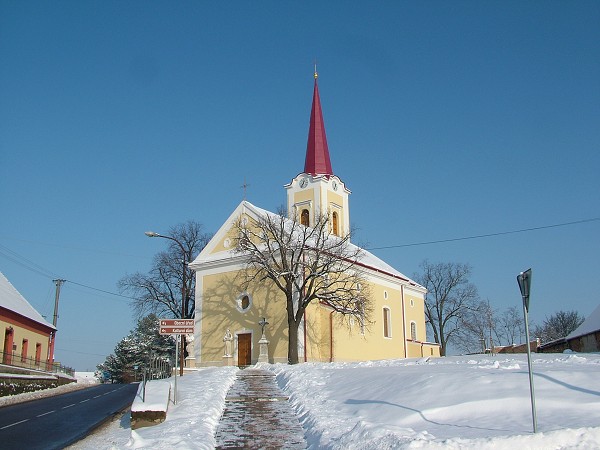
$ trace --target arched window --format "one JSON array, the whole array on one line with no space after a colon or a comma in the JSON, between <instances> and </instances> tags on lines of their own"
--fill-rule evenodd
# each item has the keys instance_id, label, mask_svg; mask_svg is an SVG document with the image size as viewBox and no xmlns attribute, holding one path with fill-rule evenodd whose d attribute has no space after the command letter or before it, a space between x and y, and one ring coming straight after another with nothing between
<instances>
[{"instance_id":1,"label":"arched window","mask_svg":"<svg viewBox=\"0 0 600 450\"><path fill-rule=\"evenodd\" d=\"M417 336L416 323L411 321L410 326L411 340L413 341L417 341Z\"/></svg>"},{"instance_id":2,"label":"arched window","mask_svg":"<svg viewBox=\"0 0 600 450\"><path fill-rule=\"evenodd\" d=\"M391 336L391 315L390 310L388 307L384 307L383 310L383 327L384 337L386 338L390 338Z\"/></svg>"},{"instance_id":3,"label":"arched window","mask_svg":"<svg viewBox=\"0 0 600 450\"><path fill-rule=\"evenodd\" d=\"M307 209L303 209L301 213L301 224L305 226L309 226L309 221L310 215L309 217L309 212Z\"/></svg>"},{"instance_id":4,"label":"arched window","mask_svg":"<svg viewBox=\"0 0 600 450\"><path fill-rule=\"evenodd\" d=\"M339 236L338 221L338 216L337 212L333 212L332 217L332 231L334 235Z\"/></svg>"}]
</instances>

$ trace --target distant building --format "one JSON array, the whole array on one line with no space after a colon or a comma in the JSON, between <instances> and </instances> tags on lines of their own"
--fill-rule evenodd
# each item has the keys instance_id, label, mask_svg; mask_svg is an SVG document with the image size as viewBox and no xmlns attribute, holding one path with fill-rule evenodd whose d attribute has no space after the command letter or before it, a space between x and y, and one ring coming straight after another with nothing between
<instances>
[{"instance_id":1,"label":"distant building","mask_svg":"<svg viewBox=\"0 0 600 450\"><path fill-rule=\"evenodd\" d=\"M238 219L250 223L258 218L272 213L243 200L237 207L190 266L196 273L196 286L195 335L188 364L199 366L228 365L248 365L258 362L261 334L260 320L264 317L270 322L266 334L269 341L268 362L287 362L288 335L285 301L281 293L268 284L257 280L245 289L238 280L237 274L244 268L244 256L234 253L233 244L236 238L234 224ZM354 361L431 356L440 356L440 345L427 341L424 305L426 289L368 251L364 251L360 264L372 294L374 325L369 329L349 318L343 325L337 313L325 302L314 302L307 308L299 333L298 353L301 361ZM286 185L288 214L297 214L296 222L309 227L318 213L325 212L331 215L331 235L346 235L350 232L349 190L344 182L333 172L326 138L316 75L304 169Z\"/></svg>"},{"instance_id":2,"label":"distant building","mask_svg":"<svg viewBox=\"0 0 600 450\"><path fill-rule=\"evenodd\" d=\"M0 363L6 365L24 367L33 369L50 370L54 355L54 340L56 332L56 328L45 320L16 289L0 271L0 330L4 336L2 351L0 358Z\"/></svg>"},{"instance_id":3,"label":"distant building","mask_svg":"<svg viewBox=\"0 0 600 450\"><path fill-rule=\"evenodd\" d=\"M527 346L524 342L523 344L515 344L504 346L494 346L494 353L506 354L523 353L527 353ZM539 338L530 342L530 352L536 352L540 344Z\"/></svg>"},{"instance_id":4,"label":"distant building","mask_svg":"<svg viewBox=\"0 0 600 450\"><path fill-rule=\"evenodd\" d=\"M564 338L549 342L542 345L538 348L538 352L551 353L561 352L565 350L571 350L577 352L600 352L600 304L586 319L579 327Z\"/></svg>"}]
</instances>

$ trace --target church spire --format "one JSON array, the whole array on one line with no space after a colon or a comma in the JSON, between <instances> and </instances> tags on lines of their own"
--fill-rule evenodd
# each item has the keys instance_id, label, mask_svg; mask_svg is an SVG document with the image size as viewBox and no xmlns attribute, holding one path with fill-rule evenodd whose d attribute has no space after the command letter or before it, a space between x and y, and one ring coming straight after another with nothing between
<instances>
[{"instance_id":1,"label":"church spire","mask_svg":"<svg viewBox=\"0 0 600 450\"><path fill-rule=\"evenodd\" d=\"M322 112L317 81L318 76L315 65L314 79L315 77L312 107L310 119L310 123L307 147L305 162L304 173L315 175L333 175L327 142Z\"/></svg>"}]
</instances>

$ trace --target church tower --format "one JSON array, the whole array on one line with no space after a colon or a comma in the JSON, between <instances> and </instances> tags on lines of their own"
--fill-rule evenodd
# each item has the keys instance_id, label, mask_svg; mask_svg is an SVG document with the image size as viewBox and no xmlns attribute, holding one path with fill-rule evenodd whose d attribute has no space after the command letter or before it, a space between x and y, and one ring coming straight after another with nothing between
<instances>
[{"instance_id":1,"label":"church tower","mask_svg":"<svg viewBox=\"0 0 600 450\"><path fill-rule=\"evenodd\" d=\"M343 183L333 172L327 142L317 82L318 75L315 69L314 78L314 88L304 171L298 175L285 187L287 191L287 207L290 214L295 214L298 221L306 225L313 226L315 215L322 214L330 214L331 233L341 236L348 234L350 230L349 209L348 199L350 192Z\"/></svg>"}]
</instances>

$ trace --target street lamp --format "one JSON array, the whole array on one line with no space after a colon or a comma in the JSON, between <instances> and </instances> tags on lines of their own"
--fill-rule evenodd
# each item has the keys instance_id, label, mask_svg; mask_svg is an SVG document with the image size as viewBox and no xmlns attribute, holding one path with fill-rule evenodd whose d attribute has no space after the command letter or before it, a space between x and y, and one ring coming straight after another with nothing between
<instances>
[{"instance_id":1,"label":"street lamp","mask_svg":"<svg viewBox=\"0 0 600 450\"><path fill-rule=\"evenodd\" d=\"M532 273L531 268L521 273L517 276L518 284L521 292L523 304L524 317L525 321L526 339L528 362L530 389L533 427L534 434L537 432L537 424L534 389L532 368L531 361L530 339L529 332L528 316L531 279Z\"/></svg>"},{"instance_id":2,"label":"street lamp","mask_svg":"<svg viewBox=\"0 0 600 450\"><path fill-rule=\"evenodd\" d=\"M149 237L157 237L171 240L177 243L181 249L183 254L182 265L182 293L181 316L182 319L186 319L185 309L186 297L186 251L183 245L180 241L173 237L164 235L152 231L148 231L144 234ZM185 347L185 340L182 336L181 342L180 353L180 376L183 376L183 369L185 361L185 357L184 353Z\"/></svg>"}]
</instances>

